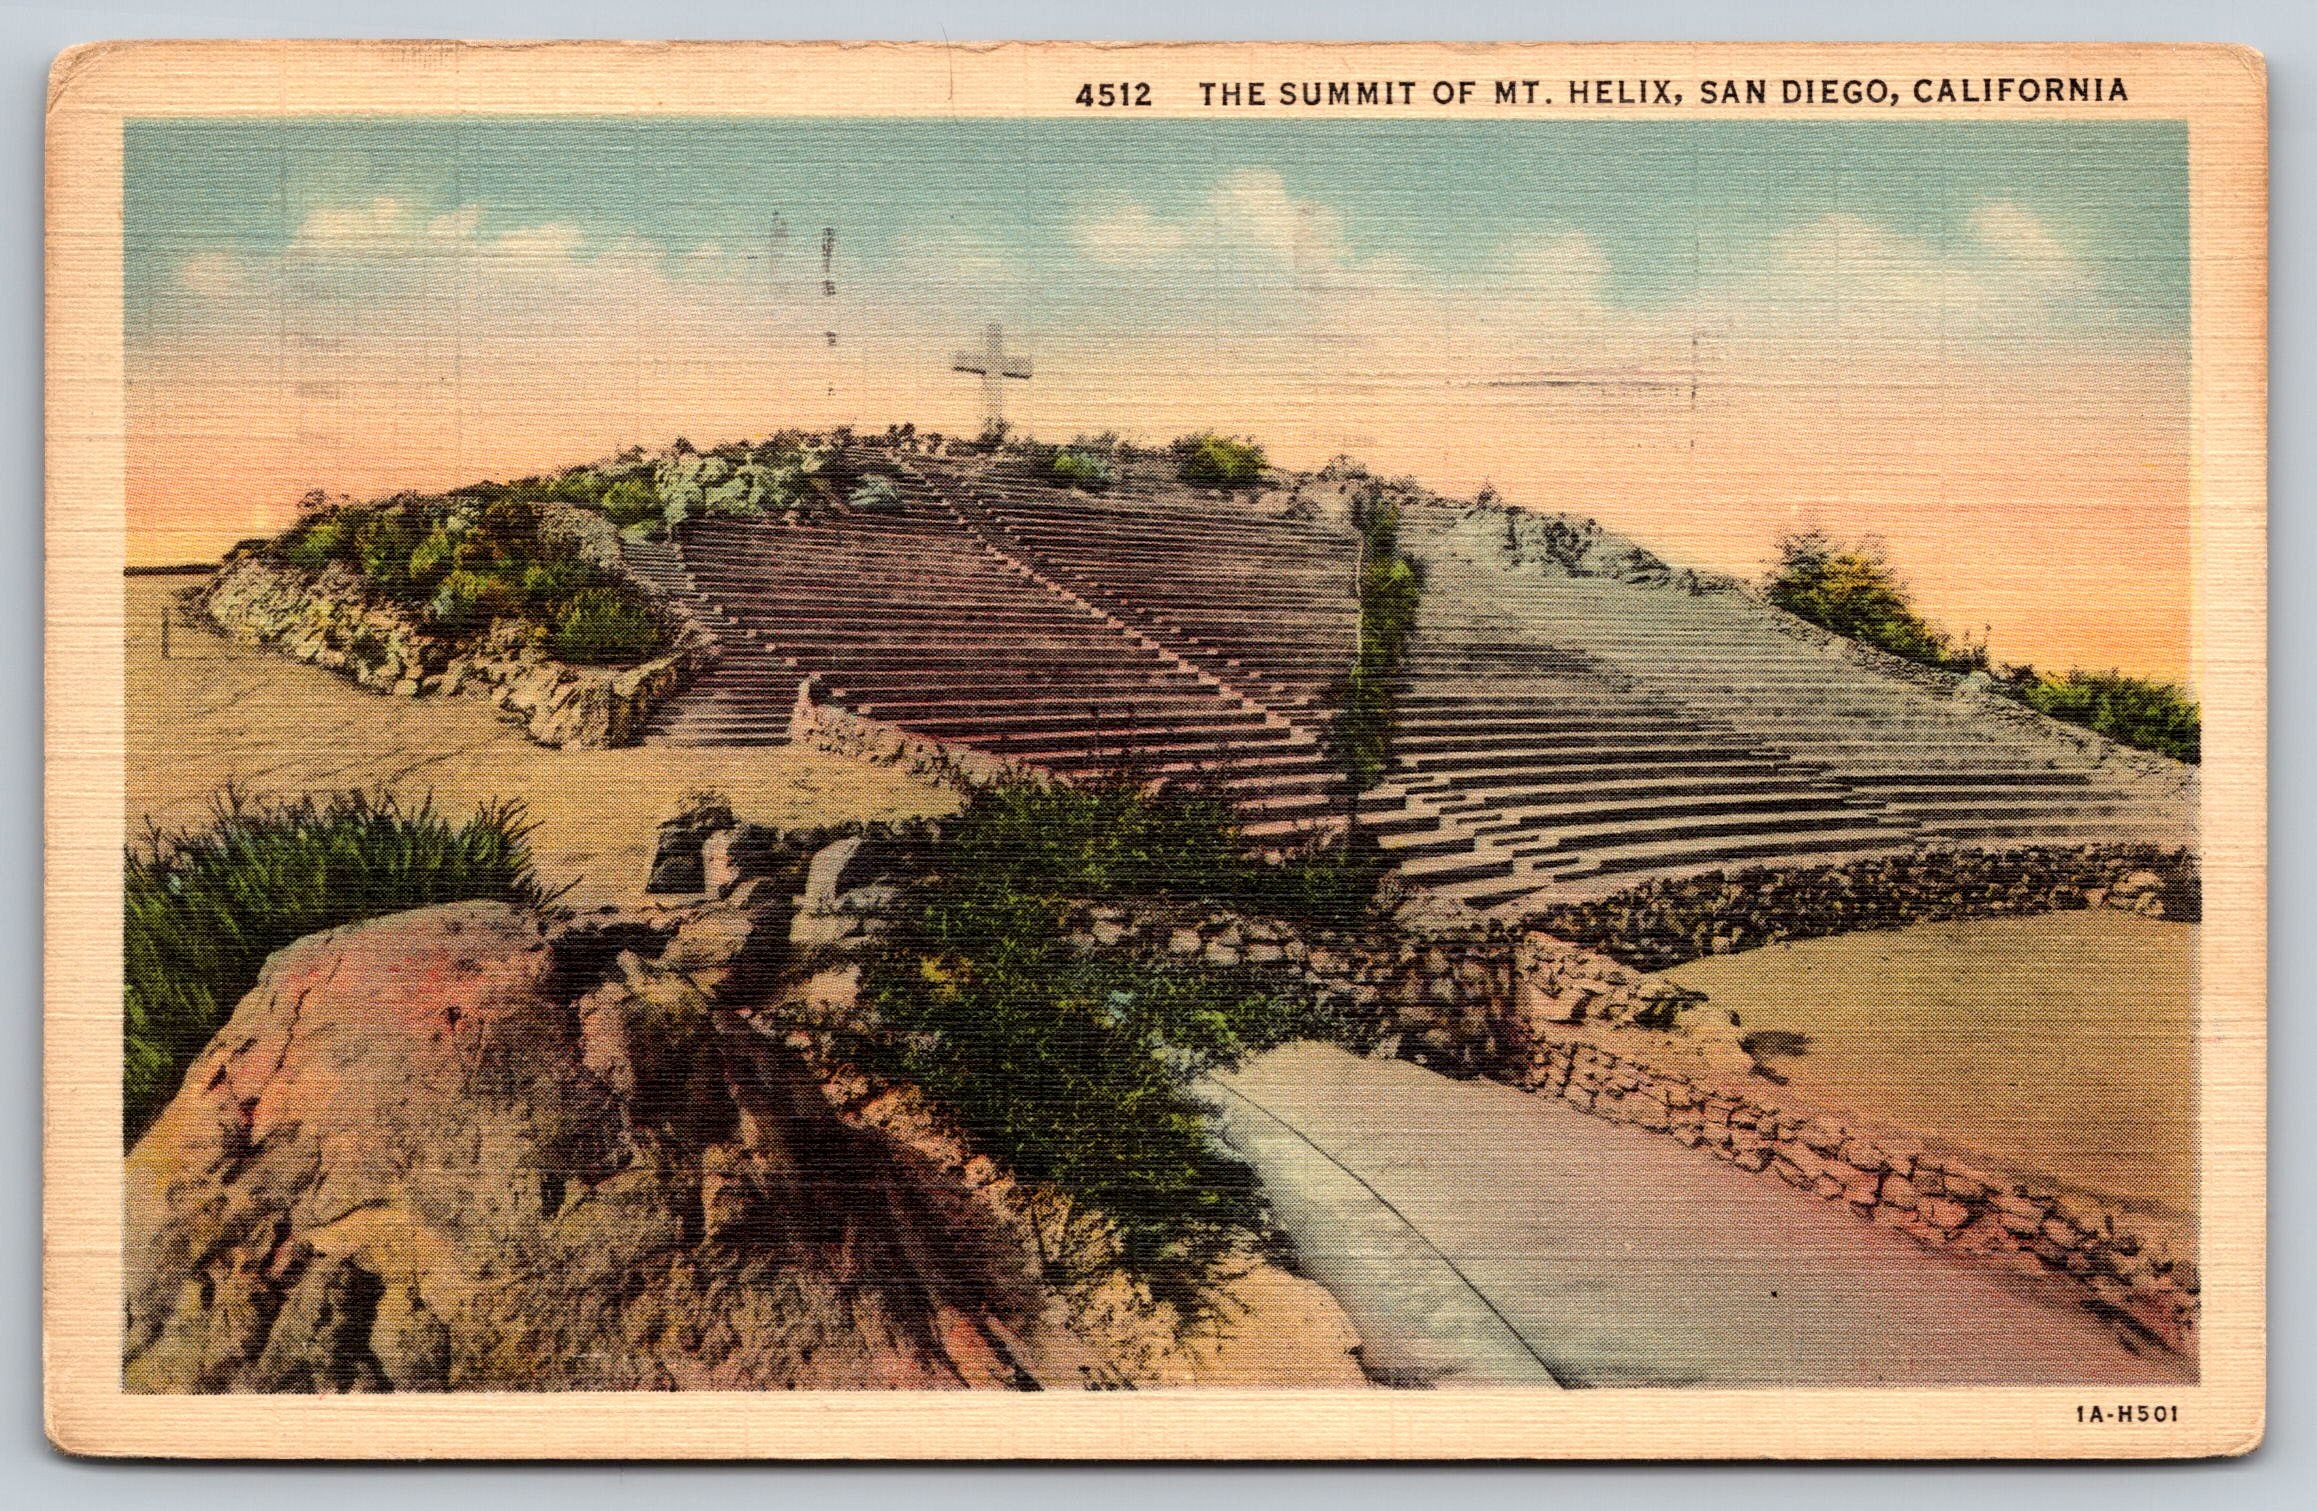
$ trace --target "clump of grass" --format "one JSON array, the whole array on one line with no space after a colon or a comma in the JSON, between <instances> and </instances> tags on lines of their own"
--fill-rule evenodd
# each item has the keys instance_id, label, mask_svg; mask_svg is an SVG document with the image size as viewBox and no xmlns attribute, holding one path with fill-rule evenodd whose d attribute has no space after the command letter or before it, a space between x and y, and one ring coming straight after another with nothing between
<instances>
[{"instance_id":1,"label":"clump of grass","mask_svg":"<svg viewBox=\"0 0 2317 1511\"><path fill-rule=\"evenodd\" d=\"M1248 488L1260 482L1268 461L1262 447L1251 440L1208 432L1179 437L1172 446L1181 480L1194 486L1225 489Z\"/></svg>"},{"instance_id":2,"label":"clump of grass","mask_svg":"<svg viewBox=\"0 0 2317 1511\"><path fill-rule=\"evenodd\" d=\"M560 660L577 664L629 664L647 658L659 648L662 638L657 619L634 596L595 586L579 591L566 600L555 620L549 639L549 650Z\"/></svg>"},{"instance_id":3,"label":"clump of grass","mask_svg":"<svg viewBox=\"0 0 2317 1511\"><path fill-rule=\"evenodd\" d=\"M124 1135L132 1144L175 1092L183 1074L255 981L268 955L305 935L388 913L450 901L493 899L534 907L547 900L532 871L523 808L513 801L484 805L462 824L438 812L429 799L410 807L388 791L354 791L261 802L229 787L214 800L207 825L178 833L155 830L125 856L125 982Z\"/></svg>"},{"instance_id":4,"label":"clump of grass","mask_svg":"<svg viewBox=\"0 0 2317 1511\"><path fill-rule=\"evenodd\" d=\"M884 1029L877 1054L951 1105L976 1139L1031 1186L1057 1192L1070 1210L1099 1216L1116 1236L1119 1261L1187 1319L1207 1314L1220 1261L1260 1219L1260 1189L1248 1170L1213 1140L1194 1085L1201 1076L1302 1031L1309 1009L1261 971L1126 960L1073 950L1065 916L1080 899L1308 900L1350 888L1321 861L1273 865L1243 855L1227 810L1200 796L1166 796L1121 782L1088 789L1012 785L980 792L946 828L933 873L914 882L864 982ZM1049 1256L1070 1280L1068 1251Z\"/></svg>"}]
</instances>

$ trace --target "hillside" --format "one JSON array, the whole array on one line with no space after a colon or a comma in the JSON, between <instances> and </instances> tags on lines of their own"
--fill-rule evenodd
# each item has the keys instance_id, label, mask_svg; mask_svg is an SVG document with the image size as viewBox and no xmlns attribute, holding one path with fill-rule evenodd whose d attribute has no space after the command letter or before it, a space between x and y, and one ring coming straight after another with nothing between
<instances>
[{"instance_id":1,"label":"hillside","mask_svg":"<svg viewBox=\"0 0 2317 1511\"><path fill-rule=\"evenodd\" d=\"M721 642L722 662L656 714L646 741L707 746L784 743L800 704L1066 777L1130 768L1212 780L1234 797L1256 835L1281 839L1340 822L1355 801L1328 746L1332 690L1348 668L1359 628L1353 499L1388 499L1428 580L1399 695L1394 767L1356 805L1406 878L1506 913L1729 862L1810 861L1929 848L2193 841L2194 771L2049 720L1949 675L1909 665L1803 623L1733 582L1676 570L1592 522L1442 498L1341 462L1318 474L1267 473L1262 486L1235 492L1186 486L1165 456L1126 454L1101 492L1057 486L1028 453L945 450L899 434L845 451L847 473L891 480L881 505L690 519L660 542L626 532L630 568L690 610Z\"/></svg>"}]
</instances>

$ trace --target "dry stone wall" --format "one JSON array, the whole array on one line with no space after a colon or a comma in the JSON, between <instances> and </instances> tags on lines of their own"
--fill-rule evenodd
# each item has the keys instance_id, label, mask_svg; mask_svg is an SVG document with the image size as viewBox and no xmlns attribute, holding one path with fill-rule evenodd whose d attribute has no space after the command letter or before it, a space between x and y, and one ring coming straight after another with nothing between
<instances>
[{"instance_id":1,"label":"dry stone wall","mask_svg":"<svg viewBox=\"0 0 2317 1511\"><path fill-rule=\"evenodd\" d=\"M1756 867L1652 879L1599 900L1544 905L1531 911L1530 923L1647 971L1664 970L1697 958L1784 941L1934 921L2034 914L2108 905L2155 917L2192 922L2201 916L2199 864L2193 851L2145 845L2024 846L1882 855L1820 866Z\"/></svg>"},{"instance_id":2,"label":"dry stone wall","mask_svg":"<svg viewBox=\"0 0 2317 1511\"><path fill-rule=\"evenodd\" d=\"M1527 1050L1540 1024L1587 1022L1614 1025L1674 1021L1682 1006L1702 1000L1699 994L1643 976L1600 954L1492 919L1450 920L1407 916L1430 905L1426 899L1388 926L1350 930L1313 929L1217 907L1164 907L1090 903L1078 907L1067 925L1078 948L1124 953L1149 962L1260 970L1292 982L1347 1042L1365 1051L1403 1057L1458 1077L1492 1074Z\"/></svg>"},{"instance_id":3,"label":"dry stone wall","mask_svg":"<svg viewBox=\"0 0 2317 1511\"><path fill-rule=\"evenodd\" d=\"M898 766L909 773L962 791L1016 781L1047 783L1054 779L1038 770L979 751L924 736L814 699L814 680L809 677L800 685L788 730L790 743L887 766Z\"/></svg>"}]
</instances>

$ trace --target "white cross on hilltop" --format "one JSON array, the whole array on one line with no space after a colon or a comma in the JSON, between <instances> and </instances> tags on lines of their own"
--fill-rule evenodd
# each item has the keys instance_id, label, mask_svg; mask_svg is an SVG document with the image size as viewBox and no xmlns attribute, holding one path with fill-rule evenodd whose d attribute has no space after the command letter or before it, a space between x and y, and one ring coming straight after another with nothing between
<instances>
[{"instance_id":1,"label":"white cross on hilltop","mask_svg":"<svg viewBox=\"0 0 2317 1511\"><path fill-rule=\"evenodd\" d=\"M1029 380L1033 375L1030 359L1006 352L1001 325L993 321L985 327L982 350L960 350L953 359L953 371L979 374L982 379L986 428L994 434L1003 424L1003 381L1007 379Z\"/></svg>"}]
</instances>

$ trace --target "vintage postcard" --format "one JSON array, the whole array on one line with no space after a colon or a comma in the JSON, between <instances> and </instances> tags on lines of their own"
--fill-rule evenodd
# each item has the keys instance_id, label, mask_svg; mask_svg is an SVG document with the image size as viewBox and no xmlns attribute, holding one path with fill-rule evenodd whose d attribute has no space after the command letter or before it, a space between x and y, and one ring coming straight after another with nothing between
<instances>
[{"instance_id":1,"label":"vintage postcard","mask_svg":"<svg viewBox=\"0 0 2317 1511\"><path fill-rule=\"evenodd\" d=\"M46 1369L50 1433L75 1453L160 1456L1302 1458L2207 1457L2261 1440L2264 1384L2266 86L2260 58L2233 47L496 44L104 44L60 59L49 98Z\"/></svg>"}]
</instances>

